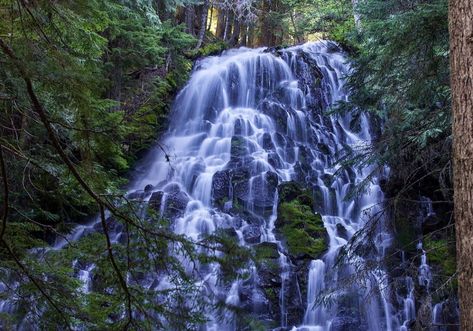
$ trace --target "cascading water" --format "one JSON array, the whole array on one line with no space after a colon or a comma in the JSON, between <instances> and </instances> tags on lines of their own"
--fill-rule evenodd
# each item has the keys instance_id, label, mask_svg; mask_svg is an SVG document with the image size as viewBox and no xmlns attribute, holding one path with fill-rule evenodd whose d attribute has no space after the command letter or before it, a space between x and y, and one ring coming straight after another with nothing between
<instances>
[{"instance_id":1,"label":"cascading water","mask_svg":"<svg viewBox=\"0 0 473 331\"><path fill-rule=\"evenodd\" d=\"M374 293L362 311L346 314L346 303L326 307L313 305L324 290L336 287L338 275L354 272L348 265L334 273L334 263L341 248L346 245L351 236L365 225L364 215L377 213L383 200L381 189L374 178L366 193L353 201L343 201L350 188L365 179L372 169L350 169L337 176L336 158L347 146L353 148L370 142L371 136L367 117L361 116L360 130L356 134L349 129L351 118L325 114L326 110L340 100L348 100L342 79L348 72L344 57L334 44L320 42L273 52L243 49L230 51L219 57L211 57L200 62L190 81L177 98L171 128L162 143L174 157L170 168L162 154L153 156L152 164L136 184L137 189L153 183L155 194L160 194L162 207L171 201L173 205L182 203L185 208L175 219L175 231L195 239L224 227L234 228L240 235L242 244L253 245L261 242L274 243L278 249L279 277L279 326L286 327L302 324L301 329L326 330L354 326L359 329L382 330L394 330L399 326L387 297L386 275L382 269L374 270L367 289L352 288L345 299L360 306L370 293ZM277 217L278 183L291 180L298 181L320 193L316 208L322 215L329 239L328 251L323 257L310 263L307 290L307 306L299 321L289 318L289 305L295 301L302 305L304 300L299 287L289 301L287 291L291 284L293 262L288 258L286 248L274 235L274 222ZM208 286L217 292L229 291L225 303L245 306L244 297L255 307L265 306L265 299L258 282L249 285L248 281L240 279L224 288L217 284L219 266L215 265L206 269ZM385 247L389 246L389 237L379 226L377 238L377 255L373 259L382 259ZM212 317L207 329L239 328L233 323L220 323ZM330 185L323 181L327 176L335 178ZM253 279L261 279L255 267ZM325 146L325 152L320 151L320 146Z\"/></svg>"},{"instance_id":2,"label":"cascading water","mask_svg":"<svg viewBox=\"0 0 473 331\"><path fill-rule=\"evenodd\" d=\"M329 108L337 102L347 100L348 95L344 88L344 77L350 72L343 55L333 42L316 42L281 50L249 49L230 50L217 57L210 57L199 61L189 82L176 98L169 129L159 144L167 153L158 148L150 153L137 173L129 192L130 197L138 194L163 217L171 220L175 232L197 240L220 229L229 230L241 245L255 249L263 247L273 260L270 272L250 263L245 276L227 283L218 280L222 270L217 263L189 267L189 271L196 267L201 275L200 286L214 304L222 303L230 307L237 307L264 323L267 328L282 328L302 330L403 330L403 321L413 318L415 306L411 293L405 298L403 312L399 313L391 306L386 272L380 267L372 268L364 286L343 284L343 280L355 274L355 268L348 264L336 265L338 255L351 238L368 223L368 219L380 212L383 196L375 173L364 194L353 200L345 201L345 197L353 186L365 180L373 169L341 169L335 164L344 149L365 146L372 140L368 117L361 115L357 131L351 129L354 119L349 115L327 115ZM328 246L325 252L316 259L304 257L297 261L288 252L286 240L275 228L278 218L279 184L294 181L313 191L315 199L314 209L322 215ZM367 265L373 261L380 265L391 239L380 220L375 228L374 254L352 257L358 265ZM215 311L208 311L208 323L201 329L212 330L236 330L244 327L231 309L226 309L221 319ZM89 291L95 265L87 264L76 275L83 283L82 291ZM336 288L343 289L332 297L330 305L319 304L320 297ZM71 236L72 241L94 229L94 225L78 227ZM155 288L166 288L165 276ZM62 240L56 246L57 250L68 243ZM0 308L7 309L7 302L0 302Z\"/></svg>"}]
</instances>

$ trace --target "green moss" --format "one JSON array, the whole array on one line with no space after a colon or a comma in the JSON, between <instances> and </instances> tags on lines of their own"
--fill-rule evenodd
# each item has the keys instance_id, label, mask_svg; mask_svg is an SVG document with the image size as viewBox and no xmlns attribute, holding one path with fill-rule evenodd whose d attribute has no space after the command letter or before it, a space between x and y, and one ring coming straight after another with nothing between
<instances>
[{"instance_id":1,"label":"green moss","mask_svg":"<svg viewBox=\"0 0 473 331\"><path fill-rule=\"evenodd\" d=\"M294 200L280 204L279 209L278 226L280 226L280 231L285 240L290 254L294 256L308 255L312 258L318 258L327 248L326 235L326 231L323 224L322 218L319 214L313 213L310 207L298 200Z\"/></svg>"},{"instance_id":2,"label":"green moss","mask_svg":"<svg viewBox=\"0 0 473 331\"><path fill-rule=\"evenodd\" d=\"M313 200L311 192L309 190L301 188L300 185L295 182L291 181L292 182L286 182L280 185L278 189L280 201L285 202L289 202L296 199L306 205L311 207L313 204Z\"/></svg>"},{"instance_id":3,"label":"green moss","mask_svg":"<svg viewBox=\"0 0 473 331\"><path fill-rule=\"evenodd\" d=\"M449 277L453 275L456 271L456 267L455 248L447 239L438 239L428 238L423 241L424 248L427 253L427 257L430 264L439 266L442 272L442 276Z\"/></svg>"}]
</instances>

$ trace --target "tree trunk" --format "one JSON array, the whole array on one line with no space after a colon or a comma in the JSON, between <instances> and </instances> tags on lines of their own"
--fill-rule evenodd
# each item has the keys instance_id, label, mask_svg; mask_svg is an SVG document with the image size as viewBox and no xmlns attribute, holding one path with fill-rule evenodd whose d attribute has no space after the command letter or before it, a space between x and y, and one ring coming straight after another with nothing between
<instances>
[{"instance_id":1,"label":"tree trunk","mask_svg":"<svg viewBox=\"0 0 473 331\"><path fill-rule=\"evenodd\" d=\"M244 24L243 24L241 28L240 37L240 45L243 46L247 46L247 42L248 26Z\"/></svg>"},{"instance_id":2,"label":"tree trunk","mask_svg":"<svg viewBox=\"0 0 473 331\"><path fill-rule=\"evenodd\" d=\"M255 29L253 25L252 25L248 27L247 40L247 46L249 47L253 47L255 45L254 40L254 31Z\"/></svg>"},{"instance_id":3,"label":"tree trunk","mask_svg":"<svg viewBox=\"0 0 473 331\"><path fill-rule=\"evenodd\" d=\"M240 23L237 17L235 17L233 24L233 29L229 44L232 46L234 46L238 45L239 40L240 36Z\"/></svg>"},{"instance_id":4,"label":"tree trunk","mask_svg":"<svg viewBox=\"0 0 473 331\"><path fill-rule=\"evenodd\" d=\"M361 31L361 18L359 13L358 12L358 8L357 10L359 0L352 0L353 15L356 29L359 31Z\"/></svg>"},{"instance_id":5,"label":"tree trunk","mask_svg":"<svg viewBox=\"0 0 473 331\"><path fill-rule=\"evenodd\" d=\"M226 11L225 11L220 8L218 10L217 22L216 33L216 37L220 39L223 39L225 30L226 14L225 16Z\"/></svg>"},{"instance_id":6,"label":"tree trunk","mask_svg":"<svg viewBox=\"0 0 473 331\"><path fill-rule=\"evenodd\" d=\"M208 31L211 31L213 21L214 13L214 8L212 5L210 8L210 17L208 21L209 21L207 28Z\"/></svg>"},{"instance_id":7,"label":"tree trunk","mask_svg":"<svg viewBox=\"0 0 473 331\"><path fill-rule=\"evenodd\" d=\"M224 37L222 38L227 42L230 40L231 36L232 27L233 17L233 13L229 11L227 11L225 23Z\"/></svg>"},{"instance_id":8,"label":"tree trunk","mask_svg":"<svg viewBox=\"0 0 473 331\"><path fill-rule=\"evenodd\" d=\"M296 26L294 15L295 15L295 11L291 10L290 13L290 18L294 29L294 33L296 41L300 44L302 42L301 37L298 30L297 25Z\"/></svg>"},{"instance_id":9,"label":"tree trunk","mask_svg":"<svg viewBox=\"0 0 473 331\"><path fill-rule=\"evenodd\" d=\"M157 9L158 15L161 21L165 21L165 20L169 19L169 13L167 9L164 1L157 1Z\"/></svg>"},{"instance_id":10,"label":"tree trunk","mask_svg":"<svg viewBox=\"0 0 473 331\"><path fill-rule=\"evenodd\" d=\"M194 23L195 13L194 6L190 5L188 5L185 9L185 18L186 28L186 32L192 35L195 35Z\"/></svg>"},{"instance_id":11,"label":"tree trunk","mask_svg":"<svg viewBox=\"0 0 473 331\"><path fill-rule=\"evenodd\" d=\"M205 0L201 11L201 19L198 37L198 41L196 46L196 50L200 48L203 42L205 36L205 32L207 27L207 20L208 14L209 0Z\"/></svg>"},{"instance_id":12,"label":"tree trunk","mask_svg":"<svg viewBox=\"0 0 473 331\"><path fill-rule=\"evenodd\" d=\"M454 213L456 225L457 265L459 289L460 318L461 330L473 330L473 199L473 70L473 7L470 0L450 0L449 17L451 77L453 121L453 155L454 177Z\"/></svg>"}]
</instances>

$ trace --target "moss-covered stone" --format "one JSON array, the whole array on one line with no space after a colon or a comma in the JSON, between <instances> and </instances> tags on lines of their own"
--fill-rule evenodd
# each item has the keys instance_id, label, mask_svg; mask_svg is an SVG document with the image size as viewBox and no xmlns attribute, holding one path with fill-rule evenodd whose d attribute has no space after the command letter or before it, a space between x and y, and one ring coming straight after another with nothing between
<instances>
[{"instance_id":1,"label":"moss-covered stone","mask_svg":"<svg viewBox=\"0 0 473 331\"><path fill-rule=\"evenodd\" d=\"M314 213L310 207L298 200L293 201L280 204L277 225L281 234L287 245L288 251L292 256L297 257L307 256L311 258L318 258L327 248L326 231L324 227L321 215Z\"/></svg>"},{"instance_id":2,"label":"moss-covered stone","mask_svg":"<svg viewBox=\"0 0 473 331\"><path fill-rule=\"evenodd\" d=\"M278 188L279 196L279 202L289 202L297 199L304 204L311 207L313 204L313 198L311 193L309 190L301 188L299 184L293 181L289 181L291 182L286 182L281 184Z\"/></svg>"},{"instance_id":3,"label":"moss-covered stone","mask_svg":"<svg viewBox=\"0 0 473 331\"><path fill-rule=\"evenodd\" d=\"M302 188L297 182L289 182L279 185L279 191L278 218L275 225L277 229L277 233L286 244L290 255L297 258L309 258L311 259L319 257L327 248L328 244L327 240L328 236L322 220L321 215L313 212L314 201L312 195L309 190Z\"/></svg>"},{"instance_id":4,"label":"moss-covered stone","mask_svg":"<svg viewBox=\"0 0 473 331\"><path fill-rule=\"evenodd\" d=\"M441 272L443 277L449 277L453 275L456 271L456 265L455 248L453 244L449 243L448 239L443 238L441 239L435 239L431 237L424 239L423 245L425 250L427 253L427 258L430 264L439 266Z\"/></svg>"}]
</instances>

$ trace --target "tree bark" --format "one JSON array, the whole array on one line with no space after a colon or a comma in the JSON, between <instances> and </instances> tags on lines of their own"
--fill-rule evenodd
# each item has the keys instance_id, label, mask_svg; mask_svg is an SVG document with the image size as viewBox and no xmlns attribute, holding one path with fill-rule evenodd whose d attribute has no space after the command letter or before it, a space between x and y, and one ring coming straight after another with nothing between
<instances>
[{"instance_id":1,"label":"tree bark","mask_svg":"<svg viewBox=\"0 0 473 331\"><path fill-rule=\"evenodd\" d=\"M296 26L294 15L295 15L295 11L291 10L290 13L290 17L293 27L296 41L300 44L302 42L301 37L298 30L297 25Z\"/></svg>"},{"instance_id":2,"label":"tree bark","mask_svg":"<svg viewBox=\"0 0 473 331\"><path fill-rule=\"evenodd\" d=\"M225 24L224 35L223 37L224 41L228 42L230 40L231 36L233 19L233 13L229 11L227 11Z\"/></svg>"},{"instance_id":3,"label":"tree bark","mask_svg":"<svg viewBox=\"0 0 473 331\"><path fill-rule=\"evenodd\" d=\"M225 11L220 8L218 8L217 24L216 31L216 37L220 39L223 39L225 30L226 14L225 16L226 11Z\"/></svg>"},{"instance_id":4,"label":"tree bark","mask_svg":"<svg viewBox=\"0 0 473 331\"><path fill-rule=\"evenodd\" d=\"M233 29L231 37L229 43L231 46L235 46L238 45L240 36L240 28L241 28L239 19L235 16L233 23Z\"/></svg>"},{"instance_id":5,"label":"tree bark","mask_svg":"<svg viewBox=\"0 0 473 331\"><path fill-rule=\"evenodd\" d=\"M473 7L470 0L450 0L449 17L451 78L453 122L453 154L454 176L454 210L456 230L457 265L459 289L460 318L461 330L473 330L473 199L473 70Z\"/></svg>"},{"instance_id":6,"label":"tree bark","mask_svg":"<svg viewBox=\"0 0 473 331\"><path fill-rule=\"evenodd\" d=\"M243 46L247 46L247 40L248 30L248 26L244 24L243 24L241 28L240 35L240 45Z\"/></svg>"},{"instance_id":7,"label":"tree bark","mask_svg":"<svg viewBox=\"0 0 473 331\"><path fill-rule=\"evenodd\" d=\"M209 0L205 0L202 8L201 15L201 19L198 37L198 41L196 46L196 50L200 48L202 44L204 39L207 26L208 9L209 5Z\"/></svg>"},{"instance_id":8,"label":"tree bark","mask_svg":"<svg viewBox=\"0 0 473 331\"><path fill-rule=\"evenodd\" d=\"M188 5L185 9L185 18L186 28L186 32L192 35L195 35L195 28L194 24L195 14L195 9L193 5Z\"/></svg>"}]
</instances>

